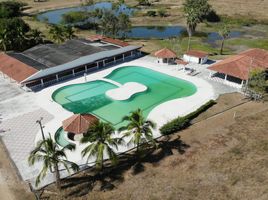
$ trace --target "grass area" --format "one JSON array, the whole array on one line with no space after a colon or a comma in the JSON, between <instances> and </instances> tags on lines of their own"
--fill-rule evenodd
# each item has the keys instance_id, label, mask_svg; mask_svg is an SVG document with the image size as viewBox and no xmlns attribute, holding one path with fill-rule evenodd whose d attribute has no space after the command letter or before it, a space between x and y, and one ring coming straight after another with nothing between
<instances>
[{"instance_id":1,"label":"grass area","mask_svg":"<svg viewBox=\"0 0 268 200\"><path fill-rule=\"evenodd\" d=\"M235 48L235 46L240 46L242 45L247 47L248 48L258 48L267 49L268 51L268 39L262 38L255 39L243 38L238 38L234 39L231 39L226 41L226 45L231 47L232 45L232 48Z\"/></svg>"}]
</instances>

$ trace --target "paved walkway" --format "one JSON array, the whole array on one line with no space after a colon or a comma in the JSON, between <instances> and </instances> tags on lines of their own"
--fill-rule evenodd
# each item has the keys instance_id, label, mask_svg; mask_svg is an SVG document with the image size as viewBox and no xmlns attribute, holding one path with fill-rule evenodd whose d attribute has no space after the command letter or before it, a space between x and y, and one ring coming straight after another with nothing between
<instances>
[{"instance_id":1,"label":"paved walkway","mask_svg":"<svg viewBox=\"0 0 268 200\"><path fill-rule=\"evenodd\" d=\"M8 151L11 158L14 162L24 180L28 179L31 175L31 168L28 167L27 161L29 154L34 147L34 142L37 134L40 128L38 124L36 124L36 120L40 119L40 117L43 117L43 122L44 124L53 119L53 116L43 109L39 109L34 111L11 119L5 120L1 123L1 128L5 132L1 133L2 139Z\"/></svg>"}]
</instances>

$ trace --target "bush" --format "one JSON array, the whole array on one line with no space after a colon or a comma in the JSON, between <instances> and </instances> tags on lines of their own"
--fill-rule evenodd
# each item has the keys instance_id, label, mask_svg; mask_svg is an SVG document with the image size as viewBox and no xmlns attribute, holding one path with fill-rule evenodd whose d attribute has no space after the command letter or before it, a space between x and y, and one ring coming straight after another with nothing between
<instances>
[{"instance_id":1,"label":"bush","mask_svg":"<svg viewBox=\"0 0 268 200\"><path fill-rule=\"evenodd\" d=\"M74 11L66 13L62 16L62 22L66 24L82 23L83 22L87 20L89 16L90 15L86 12L78 11Z\"/></svg>"},{"instance_id":2,"label":"bush","mask_svg":"<svg viewBox=\"0 0 268 200\"><path fill-rule=\"evenodd\" d=\"M152 4L148 1L150 0L137 0L139 5L144 6L149 6Z\"/></svg>"},{"instance_id":3,"label":"bush","mask_svg":"<svg viewBox=\"0 0 268 200\"><path fill-rule=\"evenodd\" d=\"M192 119L196 118L199 114L205 111L216 103L214 100L211 100L199 108L195 111L183 117L179 117L167 123L160 128L160 131L162 135L168 135L174 133L183 129L189 126Z\"/></svg>"},{"instance_id":4,"label":"bush","mask_svg":"<svg viewBox=\"0 0 268 200\"><path fill-rule=\"evenodd\" d=\"M155 11L149 10L151 11L147 11L146 15L151 17L155 17L156 15L156 11Z\"/></svg>"},{"instance_id":5,"label":"bush","mask_svg":"<svg viewBox=\"0 0 268 200\"><path fill-rule=\"evenodd\" d=\"M158 11L158 15L161 17L166 17L167 15L167 11L164 9L159 9Z\"/></svg>"}]
</instances>

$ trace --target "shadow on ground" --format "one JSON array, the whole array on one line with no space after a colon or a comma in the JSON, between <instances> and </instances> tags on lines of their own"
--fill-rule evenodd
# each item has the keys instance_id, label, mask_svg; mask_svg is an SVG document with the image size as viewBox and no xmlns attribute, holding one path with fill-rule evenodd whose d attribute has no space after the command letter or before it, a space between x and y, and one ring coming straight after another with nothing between
<instances>
[{"instance_id":1,"label":"shadow on ground","mask_svg":"<svg viewBox=\"0 0 268 200\"><path fill-rule=\"evenodd\" d=\"M77 174L64 180L63 181L62 187L64 195L69 198L76 197L81 197L87 194L91 191L104 191L111 190L115 188L124 181L124 172L130 170L132 175L136 175L143 172L145 169L144 164L147 163L156 164L161 160L169 156L173 155L176 151L180 154L184 154L190 146L178 138L170 141L167 137L166 141L162 141L157 143L157 147L144 147L143 152L146 152L146 154L141 154L144 156L138 156L134 152L122 155L119 156L119 162L117 166L111 166L108 162L105 166L105 168L102 172L98 172L92 168Z\"/></svg>"}]
</instances>

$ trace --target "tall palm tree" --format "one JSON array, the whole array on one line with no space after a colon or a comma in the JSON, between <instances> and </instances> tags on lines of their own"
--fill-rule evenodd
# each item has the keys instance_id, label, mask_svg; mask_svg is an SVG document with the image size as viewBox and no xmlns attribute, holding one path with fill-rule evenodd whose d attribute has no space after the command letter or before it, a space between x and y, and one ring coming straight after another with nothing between
<instances>
[{"instance_id":1,"label":"tall palm tree","mask_svg":"<svg viewBox=\"0 0 268 200\"><path fill-rule=\"evenodd\" d=\"M114 132L114 128L108 123L98 121L90 127L88 131L81 140L81 143L88 143L88 146L83 149L82 154L83 157L87 156L87 162L92 157L96 157L96 167L99 171L103 169L103 162L105 154L108 156L112 163L112 164L116 164L117 162L117 156L113 148L118 149L118 144L122 144L123 140L120 138L115 138L111 136L116 132Z\"/></svg>"},{"instance_id":2,"label":"tall palm tree","mask_svg":"<svg viewBox=\"0 0 268 200\"><path fill-rule=\"evenodd\" d=\"M138 154L140 150L140 145L145 142L149 142L153 144L154 146L155 142L153 138L153 129L155 129L155 123L149 120L146 120L143 115L142 111L139 108L138 110L131 112L132 113L128 116L124 116L123 121L127 121L128 123L127 125L119 129L122 133L123 131L126 138L130 136L131 138L128 144L132 144L132 143L136 146Z\"/></svg>"},{"instance_id":3,"label":"tall palm tree","mask_svg":"<svg viewBox=\"0 0 268 200\"><path fill-rule=\"evenodd\" d=\"M188 51L190 48L190 44L191 38L195 31L197 26L200 22L202 22L206 15L210 12L211 8L212 7L208 4L208 0L185 0L184 4L182 5L185 7L183 7L187 23L187 30L189 38L188 43Z\"/></svg>"},{"instance_id":4,"label":"tall palm tree","mask_svg":"<svg viewBox=\"0 0 268 200\"><path fill-rule=\"evenodd\" d=\"M39 161L43 162L43 167L36 179L36 186L40 183L42 179L46 176L49 169L53 169L56 179L56 185L59 190L61 187L61 182L59 170L59 166L62 165L70 174L70 168L74 171L78 171L80 167L76 164L70 161L68 161L65 152L67 150L74 150L76 146L70 145L66 145L63 149L59 149L59 146L52 140L51 135L50 137L38 142L37 146L35 148L30 154L29 159L28 157L28 162L30 166L34 165L37 161Z\"/></svg>"},{"instance_id":5,"label":"tall palm tree","mask_svg":"<svg viewBox=\"0 0 268 200\"><path fill-rule=\"evenodd\" d=\"M222 39L221 43L220 54L222 55L223 53L224 43L226 39L230 36L230 32L229 28L225 25L224 25L220 28L219 32L218 32Z\"/></svg>"}]
</instances>

